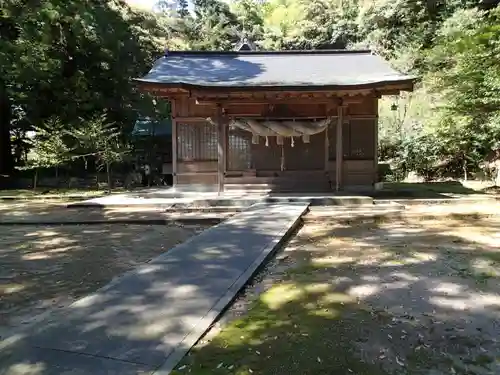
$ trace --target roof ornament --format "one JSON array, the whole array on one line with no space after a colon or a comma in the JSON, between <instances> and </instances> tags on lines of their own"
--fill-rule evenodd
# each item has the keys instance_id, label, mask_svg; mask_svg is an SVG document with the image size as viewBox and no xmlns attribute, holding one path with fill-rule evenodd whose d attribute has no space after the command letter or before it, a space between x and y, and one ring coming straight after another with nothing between
<instances>
[{"instance_id":1,"label":"roof ornament","mask_svg":"<svg viewBox=\"0 0 500 375\"><path fill-rule=\"evenodd\" d=\"M244 35L241 39L239 43L237 43L234 49L234 50L238 52L245 51L254 51L257 49L255 44L249 39L247 35Z\"/></svg>"}]
</instances>

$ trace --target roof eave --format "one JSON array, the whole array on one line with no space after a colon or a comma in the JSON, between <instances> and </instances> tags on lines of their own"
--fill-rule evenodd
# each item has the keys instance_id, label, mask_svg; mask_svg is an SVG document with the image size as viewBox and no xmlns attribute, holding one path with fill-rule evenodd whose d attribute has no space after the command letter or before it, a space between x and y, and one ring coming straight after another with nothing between
<instances>
[{"instance_id":1,"label":"roof eave","mask_svg":"<svg viewBox=\"0 0 500 375\"><path fill-rule=\"evenodd\" d=\"M324 50L281 50L277 51L255 50L250 51L246 50L241 51L235 50L228 51L206 50L176 50L168 51L166 56L179 56L183 57L190 56L221 56L244 55L328 55L351 54L373 54L373 51L366 49L326 49Z\"/></svg>"},{"instance_id":2,"label":"roof eave","mask_svg":"<svg viewBox=\"0 0 500 375\"><path fill-rule=\"evenodd\" d=\"M188 90L197 89L220 91L249 91L258 89L268 91L290 90L297 91L307 91L305 90L324 91L358 89L375 89L390 85L402 86L401 91L413 91L416 77L403 77L405 78L379 81L360 84L344 85L327 84L323 85L297 84L279 84L241 85L224 85L196 84L181 82L158 82L146 80L139 78L133 80L144 87L151 86L161 86L165 88L182 89Z\"/></svg>"}]
</instances>

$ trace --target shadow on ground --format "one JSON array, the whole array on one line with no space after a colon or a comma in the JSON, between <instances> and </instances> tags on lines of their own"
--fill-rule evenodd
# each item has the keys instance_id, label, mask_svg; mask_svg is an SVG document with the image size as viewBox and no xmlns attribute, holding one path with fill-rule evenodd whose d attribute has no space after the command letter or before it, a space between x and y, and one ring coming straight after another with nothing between
<instances>
[{"instance_id":1,"label":"shadow on ground","mask_svg":"<svg viewBox=\"0 0 500 375\"><path fill-rule=\"evenodd\" d=\"M224 223L225 231L215 232L208 230L144 264L116 278L109 284L88 296L26 328L21 328L0 343L0 374L31 374L35 375L72 374L140 374L154 373L176 349L182 351L190 348L187 344L177 345L200 324L200 311L211 312L224 294L234 288L235 280L255 262L256 258L284 227L288 228L290 223L282 224L278 232L275 224L289 217L288 211L276 206L275 211L267 210L264 219L261 212L250 210L245 214L251 221L234 218ZM125 236L133 244L139 234L131 234L122 229L120 234L109 230L108 234ZM63 237L60 227L55 227L53 238L59 239ZM102 234L83 232L79 236L95 236L102 239ZM108 259L100 265L104 270L111 265L112 260ZM82 245L74 252L85 252L89 249ZM140 243L135 243L135 251L142 251ZM79 272L75 272L75 280L80 278ZM68 241L76 241L76 234ZM27 263L34 260L20 259ZM98 256L93 262L101 261ZM87 266L82 262L82 270Z\"/></svg>"},{"instance_id":2,"label":"shadow on ground","mask_svg":"<svg viewBox=\"0 0 500 375\"><path fill-rule=\"evenodd\" d=\"M97 291L113 280L119 280L124 273L144 264L211 226L214 223L186 225L174 222L166 225L161 211L129 211L113 212L102 210L84 210L68 209L58 204L43 204L24 203L0 205L0 216L2 223L0 227L0 316L0 374L53 374L69 372L73 374L105 373L127 374L151 367L140 363L112 361L100 356L78 354L79 349L68 345L60 350L46 349L46 339L34 346L37 331L43 333L69 319L57 335L48 340L63 340L66 334L69 341L77 335L81 337L103 329L112 322L119 324L120 319L126 318L132 327L139 320L140 312L148 309L148 302L138 307L132 298L123 302L118 295L109 296L101 289L99 296L106 295L106 309L95 301L89 306L74 304L67 308L73 301ZM116 346L122 345L120 338L126 342L122 346L135 348L152 333L136 331L137 337L126 338L118 332L103 332L111 337L116 336ZM138 290L154 283L151 273L133 286ZM92 328L77 326L75 320L90 313L90 308L94 308L86 320ZM163 359L166 352L149 347L149 356ZM154 303L154 294L147 296L149 303ZM81 224L88 220L98 222L92 225ZM132 223L116 223L117 219ZM146 221L142 224L134 224L134 221ZM15 221L23 225L7 224ZM155 221L162 223L155 226Z\"/></svg>"},{"instance_id":3,"label":"shadow on ground","mask_svg":"<svg viewBox=\"0 0 500 375\"><path fill-rule=\"evenodd\" d=\"M274 285L251 304L247 315L234 321L211 341L192 350L180 365L176 374L277 374L460 374L474 375L500 373L499 353L500 277L500 219L461 216L423 222L412 220L386 222L360 221L342 225L331 223L307 224L283 254L289 264L284 272L272 270L268 276Z\"/></svg>"}]
</instances>

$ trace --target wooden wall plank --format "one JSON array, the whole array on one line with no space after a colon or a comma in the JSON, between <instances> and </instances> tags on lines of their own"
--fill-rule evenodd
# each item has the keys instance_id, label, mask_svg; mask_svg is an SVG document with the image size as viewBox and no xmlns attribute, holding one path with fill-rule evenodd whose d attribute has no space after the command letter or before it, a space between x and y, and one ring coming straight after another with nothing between
<instances>
[{"instance_id":1,"label":"wooden wall plank","mask_svg":"<svg viewBox=\"0 0 500 375\"><path fill-rule=\"evenodd\" d=\"M224 189L224 178L226 166L227 142L226 129L227 127L224 120L222 106L218 105L217 109L216 120L218 131L217 150L218 148L218 169L217 167L218 175L218 192L219 194L223 193Z\"/></svg>"},{"instance_id":2,"label":"wooden wall plank","mask_svg":"<svg viewBox=\"0 0 500 375\"><path fill-rule=\"evenodd\" d=\"M177 168L179 174L185 173L208 172L217 173L217 161L179 161L178 164L178 170Z\"/></svg>"},{"instance_id":3,"label":"wooden wall plank","mask_svg":"<svg viewBox=\"0 0 500 375\"><path fill-rule=\"evenodd\" d=\"M178 179L178 185L192 184L215 185L217 184L217 173L207 174L209 173L200 173L196 174L179 174Z\"/></svg>"},{"instance_id":4,"label":"wooden wall plank","mask_svg":"<svg viewBox=\"0 0 500 375\"><path fill-rule=\"evenodd\" d=\"M335 167L336 176L335 180L336 186L336 191L340 190L342 183L342 177L343 155L343 139L342 134L343 124L344 118L343 120L344 107L340 105L337 109L337 116L336 139L336 169Z\"/></svg>"},{"instance_id":5,"label":"wooden wall plank","mask_svg":"<svg viewBox=\"0 0 500 375\"><path fill-rule=\"evenodd\" d=\"M177 114L177 102L175 99L171 101L171 113L173 114L172 123L172 179L173 187L175 188L177 184L178 159L177 146L178 139L177 134L177 121L174 119Z\"/></svg>"}]
</instances>

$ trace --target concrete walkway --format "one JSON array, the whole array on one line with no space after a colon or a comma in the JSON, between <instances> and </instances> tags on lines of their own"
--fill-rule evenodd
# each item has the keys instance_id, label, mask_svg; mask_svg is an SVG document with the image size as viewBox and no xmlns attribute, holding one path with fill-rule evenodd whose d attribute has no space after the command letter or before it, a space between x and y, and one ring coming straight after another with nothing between
<instances>
[{"instance_id":1,"label":"concrete walkway","mask_svg":"<svg viewBox=\"0 0 500 375\"><path fill-rule=\"evenodd\" d=\"M59 318L0 351L0 375L28 374L37 375L88 374L97 375L168 374L236 295L266 258L293 229L307 209L308 203L293 204L258 204L197 236L117 279L94 294L78 301L66 309Z\"/></svg>"},{"instance_id":2,"label":"concrete walkway","mask_svg":"<svg viewBox=\"0 0 500 375\"><path fill-rule=\"evenodd\" d=\"M152 207L168 209L177 206L210 207L246 207L258 203L272 203L276 204L297 203L306 203L313 206L324 205L369 205L373 204L373 199L369 196L331 193L319 194L315 193L307 194L300 193L280 194L262 193L239 191L224 192L221 196L216 193L169 192L169 190L161 191L154 190L150 192L119 194L86 200L81 202L71 203L67 207L102 207L106 208L127 207Z\"/></svg>"}]
</instances>

